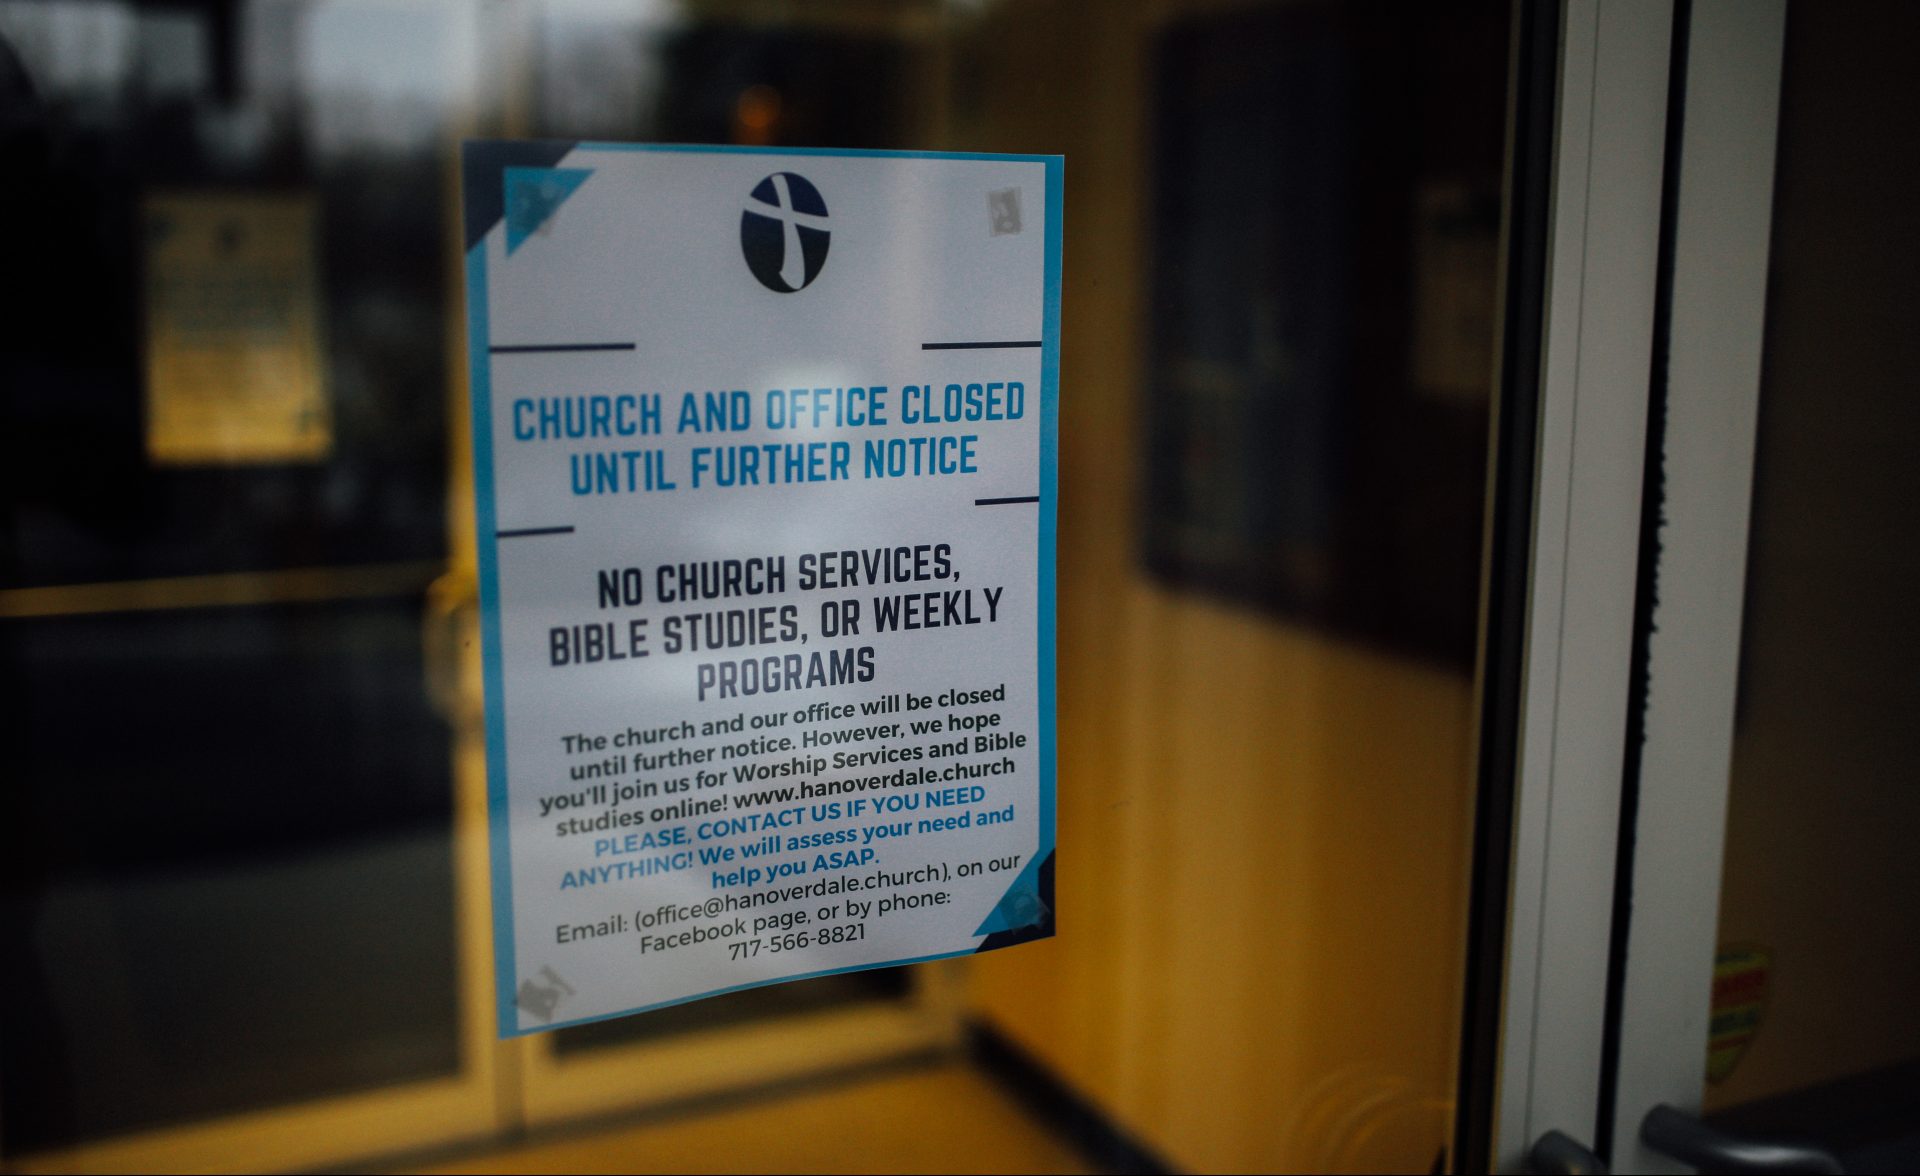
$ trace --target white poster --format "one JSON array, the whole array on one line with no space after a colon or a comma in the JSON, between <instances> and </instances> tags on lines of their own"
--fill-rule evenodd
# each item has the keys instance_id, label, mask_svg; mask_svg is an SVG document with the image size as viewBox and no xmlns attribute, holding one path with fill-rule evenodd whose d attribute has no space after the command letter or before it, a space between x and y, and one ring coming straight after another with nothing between
<instances>
[{"instance_id":1,"label":"white poster","mask_svg":"<svg viewBox=\"0 0 1920 1176\"><path fill-rule=\"evenodd\" d=\"M466 146L467 279L500 1033L518 1035L782 981L965 954L1053 934L1054 558L1062 161L1057 157L490 141Z\"/></svg>"}]
</instances>

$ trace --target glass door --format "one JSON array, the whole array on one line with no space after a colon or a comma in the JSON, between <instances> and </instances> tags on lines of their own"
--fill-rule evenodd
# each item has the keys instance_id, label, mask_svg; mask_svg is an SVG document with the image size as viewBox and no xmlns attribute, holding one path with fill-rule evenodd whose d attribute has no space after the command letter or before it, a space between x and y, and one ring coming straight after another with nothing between
<instances>
[{"instance_id":1,"label":"glass door","mask_svg":"<svg viewBox=\"0 0 1920 1176\"><path fill-rule=\"evenodd\" d=\"M1480 1165L1494 1108L1512 847L1534 844L1510 783L1539 774L1522 688L1548 671L1530 598L1557 600L1591 698L1628 673L1603 652L1622 598L1604 575L1634 532L1602 526L1642 434L1594 406L1644 403L1654 248L1630 236L1661 190L1634 134L1662 116L1666 24L1598 1L1410 9L1351 0L507 0L482 6L383 0L0 3L1 203L22 233L8 271L37 294L0 323L0 688L6 691L0 1155L11 1168L298 1167L373 1162L639 1112L692 1124L722 1096L737 1110L924 1065L967 1076L1046 1128L1088 1123L1128 1161L1187 1168L1427 1171ZM539 137L1058 153L1067 156L1061 431L1059 937L985 957L774 988L503 1044L493 1040L483 758L457 214L462 137ZM971 1113L900 1093L905 1124ZM852 1168L876 1146L866 1130L825 1146ZM719 1164L745 1155L745 1135L701 1144ZM1593 772L1568 731L1556 770ZM949 1163L990 1167L990 1139Z\"/></svg>"}]
</instances>

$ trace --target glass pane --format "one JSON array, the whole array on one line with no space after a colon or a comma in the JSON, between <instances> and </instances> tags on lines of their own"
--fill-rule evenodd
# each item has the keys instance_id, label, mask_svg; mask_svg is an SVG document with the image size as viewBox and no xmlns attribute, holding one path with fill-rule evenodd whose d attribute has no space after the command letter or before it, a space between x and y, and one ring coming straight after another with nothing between
<instances>
[{"instance_id":1,"label":"glass pane","mask_svg":"<svg viewBox=\"0 0 1920 1176\"><path fill-rule=\"evenodd\" d=\"M1065 154L1066 164L1059 575L1060 937L968 962L943 1041L977 1027L992 1067L946 1058L1020 1115L1048 1131L1069 1120L1171 1167L1430 1171L1450 1147L1471 857L1476 621L1494 371L1511 5L1411 10L1332 0L510 0L478 7L361 0L243 0L234 4L0 3L0 48L6 224L42 227L19 247L35 303L0 323L0 637L9 702L6 935L28 949L0 1008L0 1125L8 1152L436 1073L454 1066L457 995L490 984L455 967L448 780L461 728L435 717L449 667L421 655L425 584L466 567L460 419L452 153L463 134ZM908 996L914 973L894 972L767 990L566 1032L555 1039L563 1078L709 1027L760 1025L774 1054L788 1013ZM895 1126L975 1115L978 1105L905 1081L882 1104ZM983 1166L1017 1132L979 1111L979 1154L941 1153L953 1167ZM709 1136L708 1161L753 1168L752 1129ZM827 1167L874 1161L878 1130L828 1146ZM623 1106L663 1100L678 1074L649 1070ZM503 1066L508 1120L535 1102ZM336 1138L315 1145L315 1165L356 1157ZM370 1011L372 978L405 993Z\"/></svg>"},{"instance_id":2,"label":"glass pane","mask_svg":"<svg viewBox=\"0 0 1920 1176\"><path fill-rule=\"evenodd\" d=\"M0 919L11 965L0 977L7 1031L0 1041L4 1101L9 1149L27 1150L452 1071L458 1065L445 726L422 705L416 598L390 601L70 616L0 622L10 783L0 845L8 879Z\"/></svg>"},{"instance_id":3,"label":"glass pane","mask_svg":"<svg viewBox=\"0 0 1920 1176\"><path fill-rule=\"evenodd\" d=\"M1920 174L1886 159L1920 134L1920 91L1902 48L1920 34L1920 14L1905 6L1793 6L1789 13L1742 665L1729 809L1706 1103L1721 1122L1763 1133L1806 1133L1840 1149L1849 1171L1905 1171L1920 1161L1920 1005L1913 999L1920 960L1920 862L1910 845L1920 817L1912 767L1920 755L1920 679L1912 664L1920 633L1910 598L1920 562L1910 538L1920 479L1912 459L1920 429L1911 378L1920 354L1911 325L1920 310L1920 283L1910 262L1920 248Z\"/></svg>"}]
</instances>

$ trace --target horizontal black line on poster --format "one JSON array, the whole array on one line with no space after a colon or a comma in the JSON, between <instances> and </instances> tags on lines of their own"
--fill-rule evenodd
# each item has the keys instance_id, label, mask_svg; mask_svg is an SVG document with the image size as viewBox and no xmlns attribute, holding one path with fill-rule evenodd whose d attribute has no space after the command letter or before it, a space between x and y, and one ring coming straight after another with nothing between
<instances>
[{"instance_id":1,"label":"horizontal black line on poster","mask_svg":"<svg viewBox=\"0 0 1920 1176\"><path fill-rule=\"evenodd\" d=\"M1043 346L1043 340L1031 340L1029 341L977 341L922 343L922 350L932 351L938 350L1003 349L1026 348L1038 348Z\"/></svg>"},{"instance_id":2,"label":"horizontal black line on poster","mask_svg":"<svg viewBox=\"0 0 1920 1176\"><path fill-rule=\"evenodd\" d=\"M582 343L505 345L489 346L491 354L517 354L616 351L632 351L636 349L636 343Z\"/></svg>"}]
</instances>

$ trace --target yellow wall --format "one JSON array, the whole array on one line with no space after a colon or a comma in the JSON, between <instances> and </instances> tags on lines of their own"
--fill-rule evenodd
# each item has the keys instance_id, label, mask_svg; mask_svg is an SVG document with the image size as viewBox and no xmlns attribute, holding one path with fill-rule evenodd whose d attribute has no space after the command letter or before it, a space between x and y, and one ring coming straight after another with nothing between
<instances>
[{"instance_id":1,"label":"yellow wall","mask_svg":"<svg viewBox=\"0 0 1920 1176\"><path fill-rule=\"evenodd\" d=\"M1076 21L1081 6L1039 3L998 8L980 42L982 106L956 111L958 145L1067 154L1061 444L1058 938L975 961L973 1008L1168 1161L1196 1169L1428 1170L1445 1140L1451 1099L1468 859L1472 693L1469 678L1374 652L1249 611L1156 586L1136 558L1141 440L1146 45L1153 25L1182 4L1103 4L1103 22Z\"/></svg>"}]
</instances>

